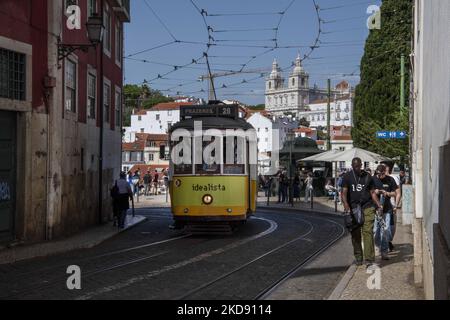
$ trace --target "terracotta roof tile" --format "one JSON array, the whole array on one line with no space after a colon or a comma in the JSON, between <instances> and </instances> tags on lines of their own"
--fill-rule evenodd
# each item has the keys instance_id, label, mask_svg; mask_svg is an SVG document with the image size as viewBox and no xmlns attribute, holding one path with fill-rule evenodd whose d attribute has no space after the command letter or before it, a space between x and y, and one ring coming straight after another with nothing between
<instances>
[{"instance_id":1,"label":"terracotta roof tile","mask_svg":"<svg viewBox=\"0 0 450 320\"><path fill-rule=\"evenodd\" d=\"M144 151L145 145L145 140L138 140L132 143L122 143L122 150L125 151Z\"/></svg>"},{"instance_id":2,"label":"terracotta roof tile","mask_svg":"<svg viewBox=\"0 0 450 320\"><path fill-rule=\"evenodd\" d=\"M352 137L350 136L334 136L332 139L332 140L337 141L352 141Z\"/></svg>"}]
</instances>

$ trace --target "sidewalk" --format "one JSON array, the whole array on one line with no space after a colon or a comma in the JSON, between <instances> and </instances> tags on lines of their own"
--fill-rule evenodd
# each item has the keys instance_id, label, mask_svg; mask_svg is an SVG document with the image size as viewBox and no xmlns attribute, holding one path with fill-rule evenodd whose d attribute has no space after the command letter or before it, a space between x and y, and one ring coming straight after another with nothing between
<instances>
[{"instance_id":1,"label":"sidewalk","mask_svg":"<svg viewBox=\"0 0 450 320\"><path fill-rule=\"evenodd\" d=\"M389 254L390 260L386 261L377 260L380 266L379 273L381 275L378 289L375 279L377 271L370 273L365 266L356 267L355 265L351 266L334 291L330 296L328 300L424 300L423 289L418 287L414 284L413 238L411 226L403 226L401 220L401 214L399 214L397 225L397 229L393 243L395 247L393 252ZM369 290L369 286L373 288Z\"/></svg>"},{"instance_id":2,"label":"sidewalk","mask_svg":"<svg viewBox=\"0 0 450 320\"><path fill-rule=\"evenodd\" d=\"M139 201L135 196L134 199L134 204L135 208L145 208L149 207L158 208L166 208L170 207L170 196L167 197L167 203L166 200L166 195L164 194L154 195L150 195L146 196L141 194L139 197Z\"/></svg>"},{"instance_id":3,"label":"sidewalk","mask_svg":"<svg viewBox=\"0 0 450 320\"><path fill-rule=\"evenodd\" d=\"M23 260L34 258L47 256L66 252L78 249L82 249L91 248L116 235L146 220L146 218L142 216L135 216L134 218L128 214L125 228L121 230L109 223L99 226L91 228L74 236L64 239L23 246L17 246L10 248L0 249L0 264L8 264Z\"/></svg>"}]
</instances>

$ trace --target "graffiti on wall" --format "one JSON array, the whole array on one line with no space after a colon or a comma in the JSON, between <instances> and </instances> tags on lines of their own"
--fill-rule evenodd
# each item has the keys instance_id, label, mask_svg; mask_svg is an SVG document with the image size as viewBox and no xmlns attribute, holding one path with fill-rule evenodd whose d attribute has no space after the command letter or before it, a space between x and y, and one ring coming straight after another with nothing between
<instances>
[{"instance_id":1,"label":"graffiti on wall","mask_svg":"<svg viewBox=\"0 0 450 320\"><path fill-rule=\"evenodd\" d=\"M0 202L7 201L11 200L10 187L8 182L0 181Z\"/></svg>"}]
</instances>

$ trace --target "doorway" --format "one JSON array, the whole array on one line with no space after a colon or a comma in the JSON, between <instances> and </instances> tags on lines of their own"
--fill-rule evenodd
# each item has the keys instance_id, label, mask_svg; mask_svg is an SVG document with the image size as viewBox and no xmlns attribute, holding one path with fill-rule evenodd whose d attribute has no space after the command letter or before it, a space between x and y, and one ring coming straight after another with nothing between
<instances>
[{"instance_id":1,"label":"doorway","mask_svg":"<svg viewBox=\"0 0 450 320\"><path fill-rule=\"evenodd\" d=\"M4 111L0 111L0 243L14 239L15 202L16 198L16 152L17 148L16 133L16 125L17 117L15 112Z\"/></svg>"}]
</instances>

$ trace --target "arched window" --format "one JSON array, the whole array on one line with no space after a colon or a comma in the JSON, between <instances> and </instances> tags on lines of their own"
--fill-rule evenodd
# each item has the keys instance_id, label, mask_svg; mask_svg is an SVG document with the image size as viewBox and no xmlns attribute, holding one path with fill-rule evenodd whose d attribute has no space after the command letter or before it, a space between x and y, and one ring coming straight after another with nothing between
<instances>
[{"instance_id":1,"label":"arched window","mask_svg":"<svg viewBox=\"0 0 450 320\"><path fill-rule=\"evenodd\" d=\"M272 83L270 80L269 85L269 90L273 89L272 88Z\"/></svg>"},{"instance_id":2,"label":"arched window","mask_svg":"<svg viewBox=\"0 0 450 320\"><path fill-rule=\"evenodd\" d=\"M295 86L295 78L293 78L292 81L292 86Z\"/></svg>"}]
</instances>

